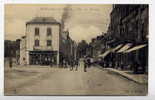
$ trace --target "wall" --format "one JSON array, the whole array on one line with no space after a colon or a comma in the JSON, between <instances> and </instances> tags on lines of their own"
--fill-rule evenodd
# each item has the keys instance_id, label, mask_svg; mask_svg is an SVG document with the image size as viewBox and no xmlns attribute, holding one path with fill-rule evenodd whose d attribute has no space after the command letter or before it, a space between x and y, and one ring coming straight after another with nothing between
<instances>
[{"instance_id":1,"label":"wall","mask_svg":"<svg viewBox=\"0 0 155 100\"><path fill-rule=\"evenodd\" d=\"M60 29L60 25L58 24L28 24L26 27L26 54L27 64L29 64L29 51L33 51L37 48L37 49L42 51L46 50L51 51L56 51L58 52L57 57L57 64L59 64L59 41ZM47 36L47 28L51 28L52 32L52 35L51 36ZM35 36L35 29L36 27L39 28L39 36ZM39 42L39 47L37 47L34 46L36 38L37 39L38 39L40 43ZM48 47L50 46L47 46L47 40L52 40L52 46Z\"/></svg>"},{"instance_id":2,"label":"wall","mask_svg":"<svg viewBox=\"0 0 155 100\"><path fill-rule=\"evenodd\" d=\"M26 38L22 38L20 42L20 65L25 65L26 63ZM25 59L25 60L24 61L24 59Z\"/></svg>"},{"instance_id":3,"label":"wall","mask_svg":"<svg viewBox=\"0 0 155 100\"><path fill-rule=\"evenodd\" d=\"M35 28L38 27L40 31L39 34L40 36L38 38L40 41L40 47L43 47L39 49L44 50L49 50L47 47L47 43L45 42L49 39L53 40L52 41L52 50L57 51L59 51L59 39L60 29L59 24L45 24L47 25L43 24L30 24L26 26L28 27L26 29L27 43L27 50L31 51L35 50L33 48L34 46L34 42L37 37L35 39ZM52 29L52 35L51 37L47 37L47 32L46 32L48 27Z\"/></svg>"}]
</instances>

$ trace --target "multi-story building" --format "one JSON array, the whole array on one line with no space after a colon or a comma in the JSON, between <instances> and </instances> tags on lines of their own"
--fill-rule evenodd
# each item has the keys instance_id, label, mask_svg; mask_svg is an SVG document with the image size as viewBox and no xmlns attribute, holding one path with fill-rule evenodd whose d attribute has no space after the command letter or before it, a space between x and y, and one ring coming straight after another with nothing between
<instances>
[{"instance_id":1,"label":"multi-story building","mask_svg":"<svg viewBox=\"0 0 155 100\"><path fill-rule=\"evenodd\" d=\"M148 5L113 5L113 9L111 13L111 22L109 26L109 31L115 39L128 42L135 42L135 43L147 40L148 32Z\"/></svg>"},{"instance_id":2,"label":"multi-story building","mask_svg":"<svg viewBox=\"0 0 155 100\"><path fill-rule=\"evenodd\" d=\"M51 64L59 64L59 40L61 29L61 24L54 19L55 18L47 17L37 17L26 23L26 36L22 38L21 47L20 60L20 64L39 64L44 65Z\"/></svg>"},{"instance_id":3,"label":"multi-story building","mask_svg":"<svg viewBox=\"0 0 155 100\"><path fill-rule=\"evenodd\" d=\"M114 41L109 44L112 45L116 46L121 44L125 45L117 52L119 56L120 55L118 59L120 59L120 66L125 66L132 63L136 63L135 62L139 64L139 66L143 66L144 71L147 72L147 68L148 64L147 65L148 55L148 45L147 47L148 41L148 5L113 5L113 9L111 13L111 22L109 26L109 31L108 29L109 35L110 33L114 40ZM140 46L145 48L138 49ZM129 58L134 58L134 60L132 59ZM135 52L132 52L133 51ZM146 56L143 56L144 55Z\"/></svg>"},{"instance_id":4,"label":"multi-story building","mask_svg":"<svg viewBox=\"0 0 155 100\"><path fill-rule=\"evenodd\" d=\"M77 46L76 42L71 39L69 35L69 31L64 31L62 27L61 23L57 22L54 18L48 17L37 17L26 23L26 32L25 36L22 37L20 43L20 64L25 65L23 64L35 65L39 65L62 64L65 59L66 63L67 63L71 62L68 60L73 59L71 60L76 60L76 52Z\"/></svg>"},{"instance_id":5,"label":"multi-story building","mask_svg":"<svg viewBox=\"0 0 155 100\"><path fill-rule=\"evenodd\" d=\"M72 62L69 60L76 60L77 58L77 45L75 41L71 39L69 35L69 31L67 30L68 31L63 31L60 36L61 40L60 38L60 62L62 65L64 61L69 64L69 62Z\"/></svg>"}]
</instances>

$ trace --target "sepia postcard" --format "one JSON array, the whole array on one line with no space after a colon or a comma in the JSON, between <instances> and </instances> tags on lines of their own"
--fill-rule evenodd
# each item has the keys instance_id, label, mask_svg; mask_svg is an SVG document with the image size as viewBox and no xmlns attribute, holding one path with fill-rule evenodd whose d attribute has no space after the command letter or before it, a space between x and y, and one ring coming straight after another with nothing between
<instances>
[{"instance_id":1,"label":"sepia postcard","mask_svg":"<svg viewBox=\"0 0 155 100\"><path fill-rule=\"evenodd\" d=\"M9 96L27 96L32 95L36 96L45 95L60 95L97 96L113 96L111 95L120 96L146 96L148 93L148 47L149 13L149 5L145 4L5 4L5 21L4 60L4 95Z\"/></svg>"}]
</instances>

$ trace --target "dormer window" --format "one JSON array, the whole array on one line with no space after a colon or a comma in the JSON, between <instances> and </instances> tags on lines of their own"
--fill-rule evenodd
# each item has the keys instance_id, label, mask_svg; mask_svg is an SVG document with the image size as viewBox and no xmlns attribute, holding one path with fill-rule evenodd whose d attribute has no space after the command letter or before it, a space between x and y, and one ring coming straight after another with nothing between
<instances>
[{"instance_id":1,"label":"dormer window","mask_svg":"<svg viewBox=\"0 0 155 100\"><path fill-rule=\"evenodd\" d=\"M47 36L51 36L52 35L52 31L51 28L47 28Z\"/></svg>"},{"instance_id":2,"label":"dormer window","mask_svg":"<svg viewBox=\"0 0 155 100\"><path fill-rule=\"evenodd\" d=\"M35 28L35 36L39 36L39 28Z\"/></svg>"}]
</instances>

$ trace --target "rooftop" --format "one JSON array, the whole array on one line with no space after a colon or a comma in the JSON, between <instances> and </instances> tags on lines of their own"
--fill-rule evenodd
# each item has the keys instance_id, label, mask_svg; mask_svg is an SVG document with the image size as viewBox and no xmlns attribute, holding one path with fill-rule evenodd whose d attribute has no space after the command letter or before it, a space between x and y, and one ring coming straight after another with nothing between
<instances>
[{"instance_id":1,"label":"rooftop","mask_svg":"<svg viewBox=\"0 0 155 100\"><path fill-rule=\"evenodd\" d=\"M26 25L29 24L60 24L60 23L56 21L57 20L52 17L36 17L26 23Z\"/></svg>"}]
</instances>

